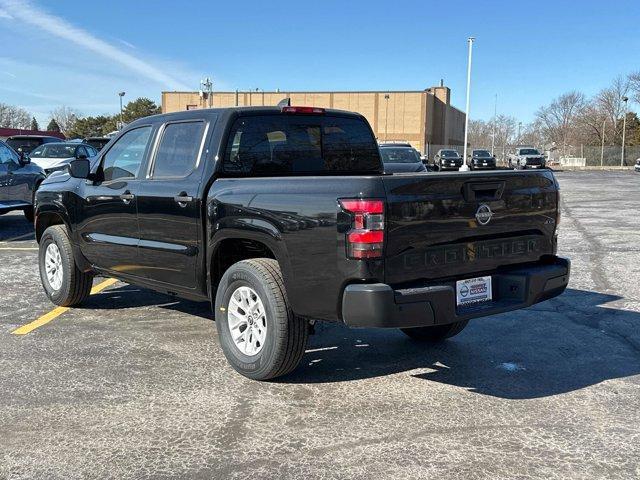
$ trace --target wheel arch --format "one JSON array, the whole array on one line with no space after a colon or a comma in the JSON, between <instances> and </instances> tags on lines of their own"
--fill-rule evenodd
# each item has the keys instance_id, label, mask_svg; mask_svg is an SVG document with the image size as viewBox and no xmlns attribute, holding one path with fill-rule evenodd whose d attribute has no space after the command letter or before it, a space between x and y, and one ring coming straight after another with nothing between
<instances>
[{"instance_id":1,"label":"wheel arch","mask_svg":"<svg viewBox=\"0 0 640 480\"><path fill-rule=\"evenodd\" d=\"M233 229L225 229L216 233L207 251L207 284L209 292L209 298L213 299L220 280L228 268L236 262L252 258L271 258L277 261L282 272L286 289L290 279L291 270L286 248L283 242L263 233L244 231L237 231Z\"/></svg>"}]
</instances>

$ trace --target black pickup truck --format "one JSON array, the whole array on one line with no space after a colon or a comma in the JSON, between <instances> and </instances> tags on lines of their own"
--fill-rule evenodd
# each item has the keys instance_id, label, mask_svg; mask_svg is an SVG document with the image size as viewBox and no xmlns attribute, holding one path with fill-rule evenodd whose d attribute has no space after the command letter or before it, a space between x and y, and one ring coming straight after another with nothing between
<instances>
[{"instance_id":1,"label":"black pickup truck","mask_svg":"<svg viewBox=\"0 0 640 480\"><path fill-rule=\"evenodd\" d=\"M522 171L384 174L379 150L370 126L361 115L328 109L289 106L198 110L147 117L129 124L91 163L85 159L72 160L66 173L51 175L37 191L35 234L40 246L39 263L43 287L54 304L69 306L81 303L89 294L94 275L110 276L175 296L212 302L221 346L231 365L246 377L264 380L292 371L301 360L312 324L318 320L343 322L352 327L397 327L416 340L436 341L458 334L470 319L525 307L561 294L569 279L569 260L556 256L559 190L551 171Z\"/></svg>"}]
</instances>

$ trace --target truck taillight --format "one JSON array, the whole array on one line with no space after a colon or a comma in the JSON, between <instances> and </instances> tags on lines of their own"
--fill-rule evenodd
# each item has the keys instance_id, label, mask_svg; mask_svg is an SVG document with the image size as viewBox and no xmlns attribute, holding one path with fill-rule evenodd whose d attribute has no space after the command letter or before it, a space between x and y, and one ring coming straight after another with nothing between
<instances>
[{"instance_id":1,"label":"truck taillight","mask_svg":"<svg viewBox=\"0 0 640 480\"><path fill-rule=\"evenodd\" d=\"M382 257L384 241L384 203L382 200L370 199L340 199L339 201L343 210L351 215L352 220L351 227L346 235L347 256L355 259L361 259L378 258Z\"/></svg>"}]
</instances>

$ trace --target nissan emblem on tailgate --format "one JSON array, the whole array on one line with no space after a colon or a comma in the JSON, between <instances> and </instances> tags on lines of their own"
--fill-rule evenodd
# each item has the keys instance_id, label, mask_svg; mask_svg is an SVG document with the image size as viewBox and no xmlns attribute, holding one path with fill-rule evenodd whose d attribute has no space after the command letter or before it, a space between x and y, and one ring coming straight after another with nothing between
<instances>
[{"instance_id":1,"label":"nissan emblem on tailgate","mask_svg":"<svg viewBox=\"0 0 640 480\"><path fill-rule=\"evenodd\" d=\"M488 205L484 204L481 204L476 212L475 217L479 224L484 225L489 223L493 215L493 213Z\"/></svg>"}]
</instances>

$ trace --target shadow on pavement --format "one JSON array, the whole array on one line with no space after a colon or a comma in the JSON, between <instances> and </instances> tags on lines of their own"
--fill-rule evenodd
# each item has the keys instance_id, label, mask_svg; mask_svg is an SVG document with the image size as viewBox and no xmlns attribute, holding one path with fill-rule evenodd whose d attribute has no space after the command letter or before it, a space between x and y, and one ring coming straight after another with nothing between
<instances>
[{"instance_id":1,"label":"shadow on pavement","mask_svg":"<svg viewBox=\"0 0 640 480\"><path fill-rule=\"evenodd\" d=\"M74 308L79 309L110 310L123 309L150 306L156 306L160 308L177 311L191 315L212 320L213 316L209 302L195 302L178 299L159 293L132 285L126 285L121 287L110 289L97 294L92 295L80 306Z\"/></svg>"},{"instance_id":2,"label":"shadow on pavement","mask_svg":"<svg viewBox=\"0 0 640 480\"><path fill-rule=\"evenodd\" d=\"M640 313L606 306L622 297L589 291L569 289L561 296L528 309L474 320L461 334L440 344L425 344L412 340L398 330L368 329L351 329L341 324L317 323L317 334L312 336L300 366L291 374L275 381L280 383L303 384L345 382L404 373L414 379L443 383L481 394L510 399L539 398L573 391L608 380L640 374ZM124 286L91 296L81 308L101 310L155 306L209 319L213 318L209 303L179 300L135 286ZM412 381L405 376L403 382Z\"/></svg>"},{"instance_id":3,"label":"shadow on pavement","mask_svg":"<svg viewBox=\"0 0 640 480\"><path fill-rule=\"evenodd\" d=\"M12 212L0 216L0 241L5 241L19 237L19 241L26 241L33 240L35 237L34 225L29 222L26 219L22 214L22 212ZM33 235L27 235L31 233Z\"/></svg>"},{"instance_id":4,"label":"shadow on pavement","mask_svg":"<svg viewBox=\"0 0 640 480\"><path fill-rule=\"evenodd\" d=\"M640 313L602 306L621 297L580 290L568 290L562 296L526 310L473 320L461 335L439 344L424 344L411 340L398 330L351 329L338 325L325 325L319 335L312 337L301 366L290 375L278 381L284 383L324 383L350 381L407 372L416 379L443 383L486 395L512 399L538 398L573 391L607 380L640 374Z\"/></svg>"}]
</instances>

